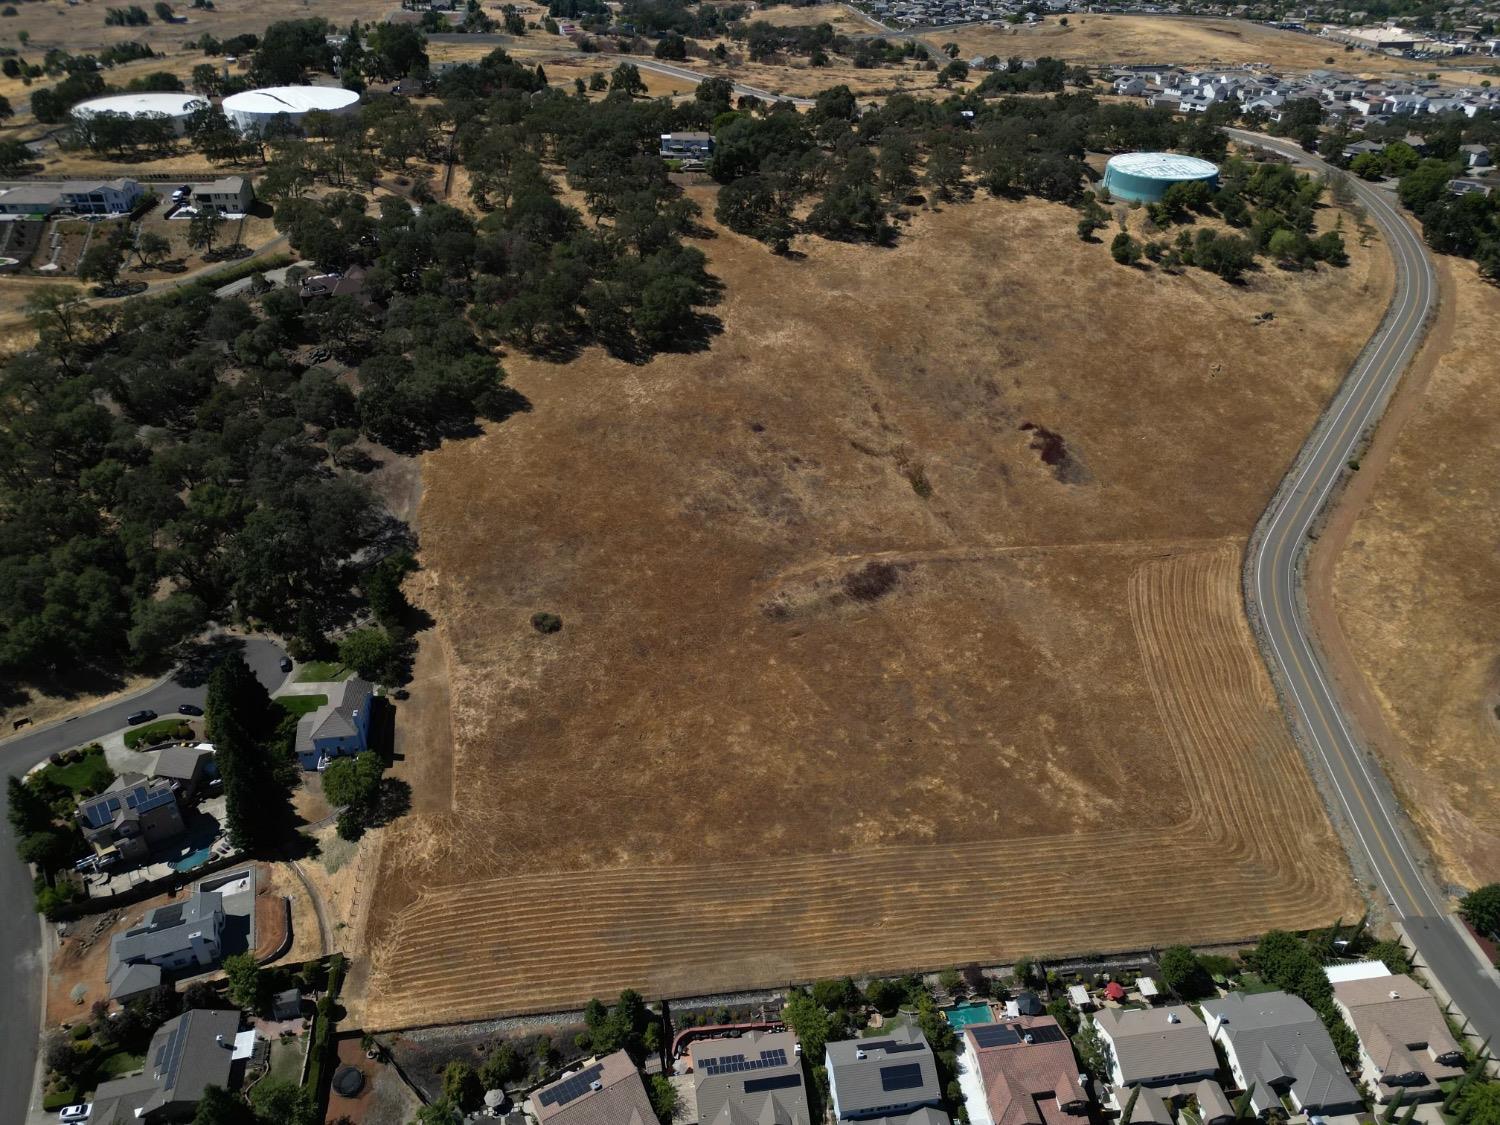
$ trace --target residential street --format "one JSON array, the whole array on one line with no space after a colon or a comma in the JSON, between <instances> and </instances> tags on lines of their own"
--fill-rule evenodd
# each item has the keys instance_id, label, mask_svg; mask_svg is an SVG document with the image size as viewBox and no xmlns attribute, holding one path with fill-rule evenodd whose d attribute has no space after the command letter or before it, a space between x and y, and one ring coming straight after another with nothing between
<instances>
[{"instance_id":1,"label":"residential street","mask_svg":"<svg viewBox=\"0 0 1500 1125\"><path fill-rule=\"evenodd\" d=\"M41 1004L42 966L39 919L31 909L32 889L27 868L16 858L14 837L7 821L0 821L0 900L7 908L0 912L0 994L6 998L11 1026L0 1039L0 1121L11 1122L25 1120L32 1090ZM105 706L74 719L0 740L0 760L7 775L20 775L55 752L93 741L125 727L128 714L146 708L165 716L174 713L181 703L204 704L207 663L201 660L134 696ZM246 661L269 691L278 691L286 677L278 667L284 651L271 639L226 637L225 642L242 648Z\"/></svg>"}]
</instances>

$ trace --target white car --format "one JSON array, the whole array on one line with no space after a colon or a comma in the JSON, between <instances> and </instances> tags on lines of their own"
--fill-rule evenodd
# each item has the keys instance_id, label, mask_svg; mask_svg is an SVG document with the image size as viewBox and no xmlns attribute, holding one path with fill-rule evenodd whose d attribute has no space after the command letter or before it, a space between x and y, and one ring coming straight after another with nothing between
<instances>
[{"instance_id":1,"label":"white car","mask_svg":"<svg viewBox=\"0 0 1500 1125\"><path fill-rule=\"evenodd\" d=\"M84 1103L64 1107L59 1111L58 1118L61 1125L73 1125L87 1121L91 1113L92 1103Z\"/></svg>"}]
</instances>

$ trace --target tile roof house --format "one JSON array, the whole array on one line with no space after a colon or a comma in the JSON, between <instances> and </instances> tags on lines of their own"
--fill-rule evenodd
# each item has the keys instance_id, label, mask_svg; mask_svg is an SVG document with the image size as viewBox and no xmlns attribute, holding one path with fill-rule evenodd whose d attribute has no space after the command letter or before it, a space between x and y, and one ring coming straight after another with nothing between
<instances>
[{"instance_id":1,"label":"tile roof house","mask_svg":"<svg viewBox=\"0 0 1500 1125\"><path fill-rule=\"evenodd\" d=\"M152 1038L145 1057L145 1070L139 1075L103 1083L96 1090L88 1125L131 1125L190 1120L207 1086L233 1088L244 1070L236 1046L240 1012L193 1009L164 1023Z\"/></svg>"},{"instance_id":2,"label":"tile roof house","mask_svg":"<svg viewBox=\"0 0 1500 1125\"><path fill-rule=\"evenodd\" d=\"M107 975L110 987L109 998L124 1002L161 984L165 973L192 966L205 967L215 963L220 955L224 918L221 896L216 892L194 891L185 902L170 903L147 911L142 923L114 936L110 944Z\"/></svg>"},{"instance_id":3,"label":"tile roof house","mask_svg":"<svg viewBox=\"0 0 1500 1125\"><path fill-rule=\"evenodd\" d=\"M1439 1082L1462 1075L1465 1059L1434 997L1404 973L1337 982L1333 985L1335 1005L1354 1028L1360 1042L1361 1080L1367 1084L1380 1102L1387 1102L1403 1089L1406 1102L1424 1100L1440 1095Z\"/></svg>"},{"instance_id":4,"label":"tile roof house","mask_svg":"<svg viewBox=\"0 0 1500 1125\"><path fill-rule=\"evenodd\" d=\"M919 1029L902 1025L889 1033L869 1038L827 1043L825 1062L835 1116L841 1122L873 1119L900 1120L923 1107L938 1108L942 1100L934 1054Z\"/></svg>"},{"instance_id":5,"label":"tile roof house","mask_svg":"<svg viewBox=\"0 0 1500 1125\"><path fill-rule=\"evenodd\" d=\"M700 1125L812 1125L799 1045L794 1033L751 1032L739 1038L695 1040L689 1047Z\"/></svg>"},{"instance_id":6,"label":"tile roof house","mask_svg":"<svg viewBox=\"0 0 1500 1125\"><path fill-rule=\"evenodd\" d=\"M1277 991L1255 994L1235 992L1223 998L1204 1001L1201 1006L1211 1036L1223 1047L1233 1075L1240 1089L1252 1089L1251 1103L1262 1115L1288 1097L1297 1111L1320 1117L1359 1112L1364 1105L1344 1071L1328 1032L1314 1010L1298 997Z\"/></svg>"},{"instance_id":7,"label":"tile roof house","mask_svg":"<svg viewBox=\"0 0 1500 1125\"><path fill-rule=\"evenodd\" d=\"M975 1125L1086 1125L1089 1095L1081 1082L1080 1069L1067 1036L1054 1018L1047 1016L1024 1016L998 1023L970 1025L964 1029L959 1065L960 1081L971 1122Z\"/></svg>"},{"instance_id":8,"label":"tile roof house","mask_svg":"<svg viewBox=\"0 0 1500 1125\"><path fill-rule=\"evenodd\" d=\"M140 774L123 774L103 792L80 802L76 814L84 835L100 859L106 862L136 862L147 857L152 845L179 835L185 828L173 787L167 780L149 779Z\"/></svg>"},{"instance_id":9,"label":"tile roof house","mask_svg":"<svg viewBox=\"0 0 1500 1125\"><path fill-rule=\"evenodd\" d=\"M359 753L368 749L373 690L368 682L356 676L337 684L329 693L328 702L299 720L294 743L295 751L303 770L322 770L335 757Z\"/></svg>"},{"instance_id":10,"label":"tile roof house","mask_svg":"<svg viewBox=\"0 0 1500 1125\"><path fill-rule=\"evenodd\" d=\"M1105 1008L1093 1017L1111 1063L1113 1084L1117 1086L1169 1084L1212 1077L1218 1069L1218 1061L1207 1028L1188 1005L1174 1005L1154 1009L1136 1010Z\"/></svg>"},{"instance_id":11,"label":"tile roof house","mask_svg":"<svg viewBox=\"0 0 1500 1125\"><path fill-rule=\"evenodd\" d=\"M639 1072L626 1053L621 1050L590 1063L535 1091L531 1097L531 1109L540 1125L653 1125L656 1118Z\"/></svg>"}]
</instances>

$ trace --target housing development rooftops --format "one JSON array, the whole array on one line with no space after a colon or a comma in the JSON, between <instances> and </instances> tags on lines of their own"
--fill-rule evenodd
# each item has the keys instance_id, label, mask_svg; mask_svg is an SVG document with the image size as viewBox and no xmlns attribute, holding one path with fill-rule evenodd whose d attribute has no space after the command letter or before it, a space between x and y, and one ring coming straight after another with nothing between
<instances>
[{"instance_id":1,"label":"housing development rooftops","mask_svg":"<svg viewBox=\"0 0 1500 1125\"><path fill-rule=\"evenodd\" d=\"M1157 1082L1195 1075L1209 1075L1217 1071L1218 1061L1207 1029L1187 1004L1151 1009L1103 1008L1095 1017L1100 1030L1109 1040L1115 1057L1115 1080L1122 1085Z\"/></svg>"},{"instance_id":2,"label":"housing development rooftops","mask_svg":"<svg viewBox=\"0 0 1500 1125\"><path fill-rule=\"evenodd\" d=\"M209 1085L232 1088L231 1076L236 1069L235 1043L239 1028L240 1012L202 1009L192 1009L166 1022L153 1036L144 1061L144 1072L136 1076L103 1083L96 1089L89 1125L132 1125L142 1119L191 1118L194 1106Z\"/></svg>"},{"instance_id":3,"label":"housing development rooftops","mask_svg":"<svg viewBox=\"0 0 1500 1125\"><path fill-rule=\"evenodd\" d=\"M78 807L78 818L86 828L95 830L118 824L159 806L176 801L174 791L166 781L150 780L139 774L128 774L121 777L115 786L96 796L83 801Z\"/></svg>"},{"instance_id":4,"label":"housing development rooftops","mask_svg":"<svg viewBox=\"0 0 1500 1125\"><path fill-rule=\"evenodd\" d=\"M533 1111L541 1125L653 1125L655 1116L640 1075L624 1050L595 1060L558 1080L537 1090L531 1097Z\"/></svg>"},{"instance_id":5,"label":"housing development rooftops","mask_svg":"<svg viewBox=\"0 0 1500 1125\"><path fill-rule=\"evenodd\" d=\"M1211 1034L1223 1043L1244 1089L1254 1084L1257 1108L1269 1108L1277 1099L1276 1091L1287 1090L1302 1111L1326 1114L1345 1113L1360 1104L1359 1096L1344 1071L1334 1046L1318 1015L1300 998L1278 991L1255 994L1235 992L1223 998L1205 1001L1201 1006Z\"/></svg>"},{"instance_id":6,"label":"housing development rooftops","mask_svg":"<svg viewBox=\"0 0 1500 1125\"><path fill-rule=\"evenodd\" d=\"M689 1048L701 1125L811 1125L801 1057L795 1035L789 1032L751 1032L740 1038L696 1040Z\"/></svg>"},{"instance_id":7,"label":"housing development rooftops","mask_svg":"<svg viewBox=\"0 0 1500 1125\"><path fill-rule=\"evenodd\" d=\"M889 1032L862 1039L831 1042L826 1045L826 1063L831 1087L840 1118L865 1118L899 1109L904 1111L922 1105L938 1106L942 1100L933 1052L919 1030L903 1025Z\"/></svg>"},{"instance_id":8,"label":"housing development rooftops","mask_svg":"<svg viewBox=\"0 0 1500 1125\"><path fill-rule=\"evenodd\" d=\"M990 1120L996 1125L1067 1125L1087 1110L1087 1096L1079 1082L1079 1068L1066 1034L1051 1016L1024 1016L998 1023L969 1025L964 1031L964 1053L978 1071Z\"/></svg>"},{"instance_id":9,"label":"housing development rooftops","mask_svg":"<svg viewBox=\"0 0 1500 1125\"><path fill-rule=\"evenodd\" d=\"M112 979L121 965L156 959L189 947L191 934L207 931L216 942L223 919L222 896L217 892L196 891L184 902L167 904L148 911L142 923L112 938L109 955L109 974Z\"/></svg>"}]
</instances>

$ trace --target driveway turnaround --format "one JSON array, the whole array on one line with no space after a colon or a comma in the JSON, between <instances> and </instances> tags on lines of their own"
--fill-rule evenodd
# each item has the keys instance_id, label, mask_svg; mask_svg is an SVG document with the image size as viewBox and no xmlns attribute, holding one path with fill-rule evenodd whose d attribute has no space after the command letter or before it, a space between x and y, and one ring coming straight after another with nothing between
<instances>
[{"instance_id":1,"label":"driveway turnaround","mask_svg":"<svg viewBox=\"0 0 1500 1125\"><path fill-rule=\"evenodd\" d=\"M1389 246L1396 269L1395 291L1385 317L1308 440L1257 529L1247 560L1245 583L1247 608L1271 671L1290 710L1296 730L1337 793L1335 812L1345 821L1357 850L1356 861L1374 874L1387 902L1432 976L1483 1037L1500 1043L1500 986L1495 969L1482 961L1463 933L1444 896L1416 859L1401 822L1403 815L1378 762L1360 746L1332 688L1325 660L1313 637L1303 600L1302 565L1317 521L1419 347L1437 300L1437 280L1428 250L1385 191L1350 178L1356 194ZM1325 172L1329 166L1292 143L1230 129L1235 139L1261 145Z\"/></svg>"}]
</instances>

